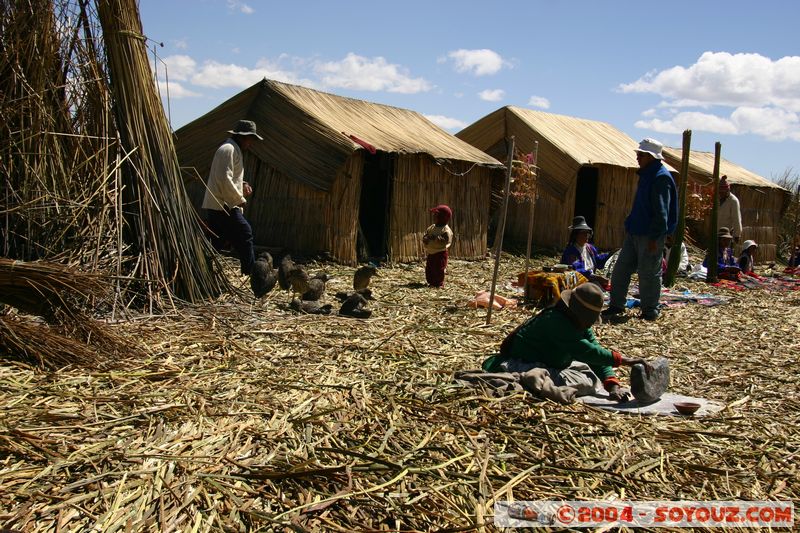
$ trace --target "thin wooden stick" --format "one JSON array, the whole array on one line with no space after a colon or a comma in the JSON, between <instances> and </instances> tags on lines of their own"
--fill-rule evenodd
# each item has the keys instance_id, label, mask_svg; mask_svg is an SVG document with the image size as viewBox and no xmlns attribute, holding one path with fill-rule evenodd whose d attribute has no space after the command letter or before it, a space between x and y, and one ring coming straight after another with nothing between
<instances>
[{"instance_id":1,"label":"thin wooden stick","mask_svg":"<svg viewBox=\"0 0 800 533\"><path fill-rule=\"evenodd\" d=\"M680 251L683 244L686 224L686 198L687 184L689 177L689 165L692 130L684 130L683 135L681 171L680 169L681 182L679 194L679 213L678 224L674 235L673 242L664 279L664 286L671 287L674 283L681 257Z\"/></svg>"},{"instance_id":2,"label":"thin wooden stick","mask_svg":"<svg viewBox=\"0 0 800 533\"><path fill-rule=\"evenodd\" d=\"M718 221L719 199L719 177L721 154L721 142L715 142L715 157L713 171L713 199L711 217L711 234L709 238L706 281L709 283L714 283L718 281L718 269L717 265L718 247Z\"/></svg>"},{"instance_id":3,"label":"thin wooden stick","mask_svg":"<svg viewBox=\"0 0 800 533\"><path fill-rule=\"evenodd\" d=\"M530 203L529 220L527 240L524 281L523 288L523 299L527 302L528 288L528 275L530 262L532 243L535 207L538 194L536 185L530 192ZM534 184L538 179L538 153L539 143L535 140L532 165L534 174Z\"/></svg>"},{"instance_id":4,"label":"thin wooden stick","mask_svg":"<svg viewBox=\"0 0 800 533\"><path fill-rule=\"evenodd\" d=\"M510 191L510 184L513 165L513 160L515 145L515 136L510 137L510 148L508 152L507 173L504 194L504 200L500 223L498 230L498 235L495 245L495 262L489 300L486 324L490 324L492 313L496 286L502 249L503 237L505 227Z\"/></svg>"}]
</instances>

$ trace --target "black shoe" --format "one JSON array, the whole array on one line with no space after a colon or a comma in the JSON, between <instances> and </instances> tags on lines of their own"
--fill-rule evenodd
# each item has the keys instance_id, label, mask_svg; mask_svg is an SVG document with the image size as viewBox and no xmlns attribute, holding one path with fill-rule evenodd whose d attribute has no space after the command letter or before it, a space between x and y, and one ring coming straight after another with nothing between
<instances>
[{"instance_id":1,"label":"black shoe","mask_svg":"<svg viewBox=\"0 0 800 533\"><path fill-rule=\"evenodd\" d=\"M614 306L610 306L601 312L601 316L606 317L618 316L624 313L624 309L619 307Z\"/></svg>"},{"instance_id":2,"label":"black shoe","mask_svg":"<svg viewBox=\"0 0 800 533\"><path fill-rule=\"evenodd\" d=\"M648 321L656 321L661 313L659 311L654 309L655 310L651 310L644 312L641 313L641 318Z\"/></svg>"}]
</instances>

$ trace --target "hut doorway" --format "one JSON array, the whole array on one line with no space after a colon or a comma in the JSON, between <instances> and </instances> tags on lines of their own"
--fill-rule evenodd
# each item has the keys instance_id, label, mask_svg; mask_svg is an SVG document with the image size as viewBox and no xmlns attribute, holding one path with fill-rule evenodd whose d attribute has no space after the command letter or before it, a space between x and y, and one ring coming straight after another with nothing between
<instances>
[{"instance_id":1,"label":"hut doorway","mask_svg":"<svg viewBox=\"0 0 800 533\"><path fill-rule=\"evenodd\" d=\"M593 167L583 166L578 173L576 185L574 211L573 216L584 216L588 225L595 229L597 204L598 184L598 169Z\"/></svg>"},{"instance_id":2,"label":"hut doorway","mask_svg":"<svg viewBox=\"0 0 800 533\"><path fill-rule=\"evenodd\" d=\"M372 154L365 152L361 189L359 212L359 240L357 248L360 262L372 259L388 260L389 211L392 188L393 160L390 154L383 152Z\"/></svg>"}]
</instances>

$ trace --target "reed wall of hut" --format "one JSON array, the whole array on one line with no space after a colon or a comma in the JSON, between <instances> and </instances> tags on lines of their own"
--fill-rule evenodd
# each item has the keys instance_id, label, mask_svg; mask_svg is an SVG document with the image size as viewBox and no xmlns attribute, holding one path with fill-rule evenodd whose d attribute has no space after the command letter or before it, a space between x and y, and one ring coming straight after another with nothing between
<instances>
[{"instance_id":1,"label":"reed wall of hut","mask_svg":"<svg viewBox=\"0 0 800 533\"><path fill-rule=\"evenodd\" d=\"M635 169L608 165L597 165L595 168L598 176L593 227L593 242L600 250L613 250L621 247L625 234L624 221L628 214L633 201L638 179ZM574 212L575 200L577 194L578 180L571 181L562 200L546 192L540 193L534 207L533 241L539 245L559 249L565 246L569 238L569 227L575 215L586 216L586 213ZM528 223L530 215L530 203L526 200L510 199L505 236L510 245L519 246L527 242Z\"/></svg>"},{"instance_id":2,"label":"reed wall of hut","mask_svg":"<svg viewBox=\"0 0 800 533\"><path fill-rule=\"evenodd\" d=\"M330 191L319 190L287 177L270 165L246 153L246 174L254 190L244 213L252 225L255 245L284 249L309 255L327 253L334 259L345 264L354 264L358 261L357 248L360 198L363 180L364 152L356 150L337 174ZM492 176L498 174L498 170L459 161L447 161L439 164L426 154L394 154L394 159L386 246L390 260L400 262L415 261L426 258L421 238L431 221L430 208L442 203L450 206L454 213L451 223L455 238L450 250L450 257L460 259L479 259L485 257L486 249L490 190ZM205 189L205 181L198 176L187 179L187 188L193 204L199 211Z\"/></svg>"},{"instance_id":3,"label":"reed wall of hut","mask_svg":"<svg viewBox=\"0 0 800 533\"><path fill-rule=\"evenodd\" d=\"M780 222L786 209L787 195L782 189L764 188L733 184L730 191L739 199L742 218L742 235L736 248L737 253L744 240L753 239L758 245L758 251L756 257L756 263L776 261L777 257L777 249L780 238ZM706 246L711 232L711 219L710 213L702 220L694 220L689 223L692 235L702 249ZM711 186L704 186L700 188L706 197L710 197L713 191Z\"/></svg>"},{"instance_id":4,"label":"reed wall of hut","mask_svg":"<svg viewBox=\"0 0 800 533\"><path fill-rule=\"evenodd\" d=\"M245 214L253 227L254 243L272 248L280 248L309 255L328 253L337 261L347 264L356 264L356 241L363 158L360 150L347 159L344 166L338 171L329 191L320 190L287 177L273 167L255 158L250 159L252 170L248 172L254 191Z\"/></svg>"},{"instance_id":5,"label":"reed wall of hut","mask_svg":"<svg viewBox=\"0 0 800 533\"><path fill-rule=\"evenodd\" d=\"M501 161L507 161L508 139L514 137L517 157L534 152L538 141L537 181L538 195L534 209L533 244L561 250L569 238L568 227L575 215L585 216L594 229L593 241L600 249L611 250L621 247L624 237L624 220L630 210L638 181L637 166L634 154L637 142L607 123L508 106L494 111L455 135ZM504 244L515 247L526 243L530 216L530 202L524 199L512 198L509 202ZM492 199L492 226L497 223L504 182L494 180Z\"/></svg>"},{"instance_id":6,"label":"reed wall of hut","mask_svg":"<svg viewBox=\"0 0 800 533\"><path fill-rule=\"evenodd\" d=\"M498 170L459 161L447 161L437 165L429 156L422 154L404 154L396 156L390 218L389 253L393 261L414 261L424 258L425 254L421 239L425 229L433 222L429 210L439 204L446 204L454 211L450 226L454 233L454 241L449 252L450 257L465 259L479 259L485 257L492 175L497 174Z\"/></svg>"},{"instance_id":7,"label":"reed wall of hut","mask_svg":"<svg viewBox=\"0 0 800 533\"><path fill-rule=\"evenodd\" d=\"M737 251L744 240L751 239L757 242L759 247L756 262L769 262L777 260L777 249L780 238L780 222L788 205L790 197L789 191L766 179L722 157L719 171L720 175L726 175L733 194L739 199L742 218L742 233ZM687 194L698 193L707 201L713 193L713 172L715 155L713 153L693 150L690 152ZM710 211L702 220L692 220L688 221L692 236L701 248L707 245L711 229ZM680 164L683 151L665 146L664 152L665 160L674 166Z\"/></svg>"}]
</instances>

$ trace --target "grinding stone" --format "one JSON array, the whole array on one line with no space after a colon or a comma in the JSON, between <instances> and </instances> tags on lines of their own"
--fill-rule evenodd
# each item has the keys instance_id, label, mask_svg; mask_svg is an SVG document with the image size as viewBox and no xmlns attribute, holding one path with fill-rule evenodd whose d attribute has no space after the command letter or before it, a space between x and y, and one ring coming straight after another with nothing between
<instances>
[{"instance_id":1,"label":"grinding stone","mask_svg":"<svg viewBox=\"0 0 800 533\"><path fill-rule=\"evenodd\" d=\"M646 374L644 365L638 364L633 366L631 370L631 391L634 397L641 404L646 404L656 402L667 389L669 385L669 363L667 359L663 357L658 357L652 364L653 370L648 377Z\"/></svg>"}]
</instances>

